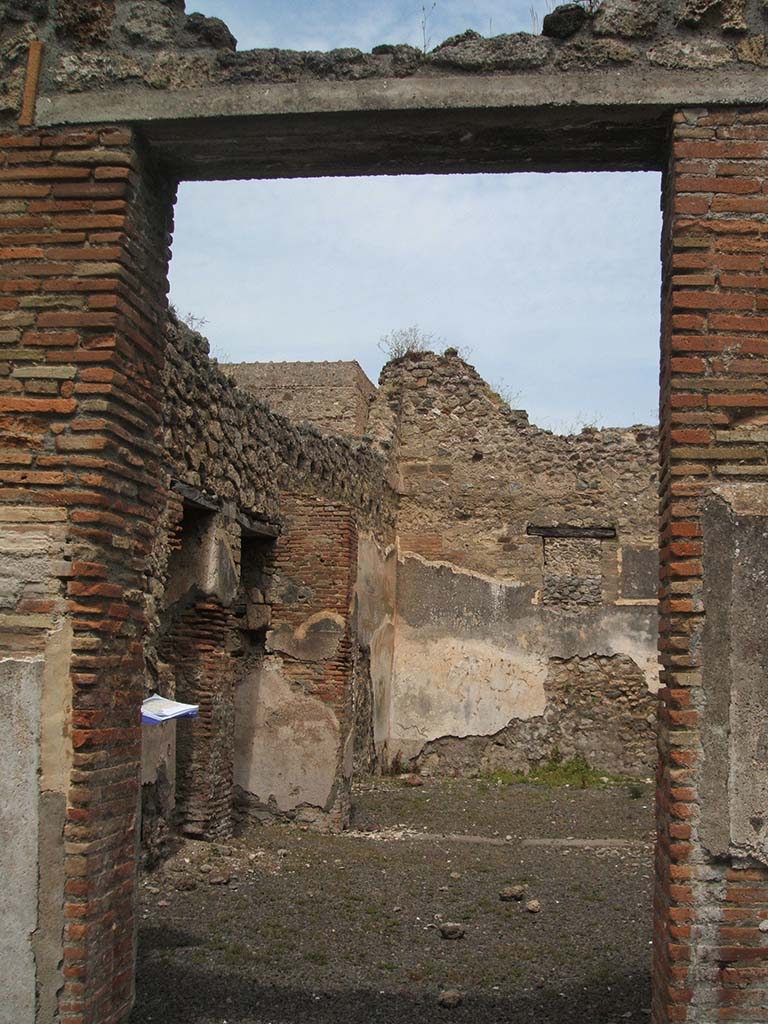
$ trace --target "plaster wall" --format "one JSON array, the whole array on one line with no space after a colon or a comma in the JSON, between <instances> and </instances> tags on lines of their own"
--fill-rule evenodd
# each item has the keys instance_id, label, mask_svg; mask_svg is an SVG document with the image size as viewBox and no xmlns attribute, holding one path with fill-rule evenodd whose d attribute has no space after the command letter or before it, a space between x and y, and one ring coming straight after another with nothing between
<instances>
[{"instance_id":1,"label":"plaster wall","mask_svg":"<svg viewBox=\"0 0 768 1024\"><path fill-rule=\"evenodd\" d=\"M262 814L294 814L303 808L321 810L329 806L336 781L341 732L340 724L333 710L320 700L305 693L285 676L283 659L276 656L268 656L248 670L238 682L235 697L235 718L234 779L236 787L261 809Z\"/></svg>"},{"instance_id":2,"label":"plaster wall","mask_svg":"<svg viewBox=\"0 0 768 1024\"><path fill-rule=\"evenodd\" d=\"M36 972L34 952L34 935L38 922L38 846L40 831L40 813L38 775L40 767L41 711L44 665L42 659L17 660L4 658L0 663L0 704L4 711L0 719L0 762L3 766L4 783L0 795L0 914L3 924L0 934L0 965L3 977L3 997L0 1003L0 1023L5 1024L36 1024Z\"/></svg>"},{"instance_id":3,"label":"plaster wall","mask_svg":"<svg viewBox=\"0 0 768 1024\"><path fill-rule=\"evenodd\" d=\"M372 742L368 767L373 767L381 756L385 756L390 733L390 717L393 694L393 677L394 669L397 569L397 557L392 533L382 539L369 532L360 533L358 549L354 626L358 650L363 652L363 670L360 674L360 685L366 692L359 698L365 702L366 714L355 718L356 731L365 732ZM356 746L361 747L363 736L356 735Z\"/></svg>"},{"instance_id":4,"label":"plaster wall","mask_svg":"<svg viewBox=\"0 0 768 1024\"><path fill-rule=\"evenodd\" d=\"M426 770L478 769L489 764L526 767L558 752L580 753L605 769L649 772L655 759L653 696L658 689L656 610L656 431L650 427L585 431L565 438L534 426L522 410L513 410L450 348L442 355L416 351L385 366L368 429L390 458L400 498L397 516L397 608L387 750L389 759L414 760ZM599 742L611 729L622 737L620 743Z\"/></svg>"},{"instance_id":5,"label":"plaster wall","mask_svg":"<svg viewBox=\"0 0 768 1024\"><path fill-rule=\"evenodd\" d=\"M337 598L330 607L315 609L319 594L309 569L313 561L305 557L302 569L290 555L295 546L320 546L329 557L322 538L342 540L342 534L315 530L315 541L301 535L314 521L310 511L309 521L297 532L297 515L290 517L294 533L286 538L287 554L280 555L282 541L278 540L278 559L286 570L277 573L267 598L274 601L273 628L267 633L265 648L250 657L236 684L234 775L239 800L256 819L283 814L318 823L337 801L339 782L350 779L357 747L376 758L376 742L384 743L388 735L387 709L390 698L394 635L395 555L393 546L370 532L362 532L357 540L356 577L351 580L351 603L346 614ZM337 695L317 685L325 675L330 681L338 671L346 647L350 650L347 682Z\"/></svg>"},{"instance_id":6,"label":"plaster wall","mask_svg":"<svg viewBox=\"0 0 768 1024\"><path fill-rule=\"evenodd\" d=\"M703 675L703 695L708 713L703 733L704 764L702 786L706 799L701 822L702 839L713 856L742 855L768 865L768 686L768 640L764 602L768 579L768 487L756 484L738 489L724 485L710 492L704 500L704 590L708 612L702 636L706 659Z\"/></svg>"},{"instance_id":7,"label":"plaster wall","mask_svg":"<svg viewBox=\"0 0 768 1024\"><path fill-rule=\"evenodd\" d=\"M646 606L600 607L569 614L533 601L535 593L532 587L509 584L413 556L402 556L398 566L398 611L388 748L392 757L419 758L432 770L473 761L443 742L437 749L434 741L485 736L485 746L474 745L476 769L488 763L490 746L505 747L505 756L496 748L492 757L494 766L522 767L550 756L556 750L589 753L593 762L611 769L649 770L654 726L652 695L657 689L655 608ZM601 743L595 749L591 727L574 714L568 721L559 713L553 722L549 706L554 697L552 675L556 663L595 658L618 659L623 655L638 669L627 677L626 665L615 661L615 682L624 681L630 699L603 700L598 728L603 735L624 717L635 716L641 733L640 750L607 751ZM519 749L499 735L513 723L527 723L536 727L518 734ZM592 674L582 679L585 687L605 684ZM573 738L585 732L584 745Z\"/></svg>"},{"instance_id":8,"label":"plaster wall","mask_svg":"<svg viewBox=\"0 0 768 1024\"><path fill-rule=\"evenodd\" d=\"M64 884L64 833L67 791L72 760L70 663L72 654L72 623L64 614L63 581L69 574L65 508L54 506L36 507L6 505L0 509L0 645L4 659L2 707L8 707L0 757L6 780L0 830L0 877L4 878L1 912L10 923L0 964L13 963L16 949L20 971L9 982L21 991L31 978L37 1024L52 1024L56 1014L57 995L64 981L61 969L64 919L61 897ZM24 1020L24 1009L15 996L0 1008L12 1020ZM32 895L38 900L34 911L27 908L26 920L17 913L22 901Z\"/></svg>"},{"instance_id":9,"label":"plaster wall","mask_svg":"<svg viewBox=\"0 0 768 1024\"><path fill-rule=\"evenodd\" d=\"M177 721L170 721L156 724L142 726L142 752L141 779L142 785L151 785L157 783L160 778L165 777L175 796L176 758L176 739Z\"/></svg>"}]
</instances>

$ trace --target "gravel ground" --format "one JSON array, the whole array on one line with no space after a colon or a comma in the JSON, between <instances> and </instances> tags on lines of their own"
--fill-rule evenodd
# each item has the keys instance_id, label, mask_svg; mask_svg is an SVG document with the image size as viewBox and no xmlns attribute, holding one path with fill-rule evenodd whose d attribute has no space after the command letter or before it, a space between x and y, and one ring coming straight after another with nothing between
<instances>
[{"instance_id":1,"label":"gravel ground","mask_svg":"<svg viewBox=\"0 0 768 1024\"><path fill-rule=\"evenodd\" d=\"M284 824L261 828L225 844L187 843L170 863L142 880L137 1003L129 1024L410 1024L504 1022L519 1024L645 1024L649 1020L652 856L651 786L632 797L624 787L580 790L523 785L497 786L474 780L434 780L413 788L398 780L376 780L357 791L352 831L339 836L322 835ZM439 925L448 922L462 923L466 935L457 941L442 938ZM453 1009L439 1005L440 992L448 988L460 990L463 1002ZM523 901L501 901L498 892L511 884L527 887ZM540 901L539 914L525 909L529 899Z\"/></svg>"}]
</instances>

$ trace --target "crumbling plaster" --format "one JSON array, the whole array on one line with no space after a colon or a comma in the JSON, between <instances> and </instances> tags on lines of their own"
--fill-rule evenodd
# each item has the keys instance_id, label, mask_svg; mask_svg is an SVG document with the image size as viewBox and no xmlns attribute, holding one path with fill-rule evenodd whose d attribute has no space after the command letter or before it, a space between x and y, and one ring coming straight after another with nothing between
<instances>
[{"instance_id":1,"label":"crumbling plaster","mask_svg":"<svg viewBox=\"0 0 768 1024\"><path fill-rule=\"evenodd\" d=\"M277 814L294 813L307 806L313 819L330 805L337 777L341 728L336 713L320 700L308 695L284 678L280 657L269 657L253 672L246 673L238 682L235 701L235 784L261 807Z\"/></svg>"},{"instance_id":2,"label":"crumbling plaster","mask_svg":"<svg viewBox=\"0 0 768 1024\"><path fill-rule=\"evenodd\" d=\"M768 728L765 709L768 705L768 640L765 611L765 594L768 587L768 487L760 483L738 486L720 485L703 498L704 548L703 598L706 602L707 615L701 637L697 637L705 655L700 706L706 713L702 739L703 753L701 837L711 855L747 857L768 865Z\"/></svg>"},{"instance_id":3,"label":"crumbling plaster","mask_svg":"<svg viewBox=\"0 0 768 1024\"><path fill-rule=\"evenodd\" d=\"M3 711L0 721L0 750L2 757L4 782L0 799L0 913L4 925L0 933L0 963L3 967L3 997L0 1003L0 1021L4 1024L35 1024L37 975L35 961L34 938L38 925L38 845L41 827L39 786L41 714L44 665L42 658L20 660L0 659L0 701Z\"/></svg>"},{"instance_id":4,"label":"crumbling plaster","mask_svg":"<svg viewBox=\"0 0 768 1024\"><path fill-rule=\"evenodd\" d=\"M444 737L469 740L508 731L507 755L517 766L537 762L562 745L564 732L585 730L584 744L598 764L618 770L650 770L655 756L651 695L659 690L655 599L658 571L656 540L656 428L588 429L565 437L533 426L524 411L511 409L454 349L443 353L413 352L384 366L367 430L390 461L398 492L397 610L387 749L389 760L415 758ZM580 721L577 707L590 716L588 695L565 697L547 687L556 663L595 658L602 671L584 672L574 663L569 685L608 687L616 695L599 706L605 727L632 719L641 735L622 750L595 747L592 718ZM514 751L514 724L535 723L518 741L527 748L521 758ZM472 759L462 756L452 762L457 768Z\"/></svg>"},{"instance_id":5,"label":"crumbling plaster","mask_svg":"<svg viewBox=\"0 0 768 1024\"><path fill-rule=\"evenodd\" d=\"M573 613L533 603L533 588L510 584L429 562L420 557L404 556L398 565L398 606L389 748L392 757L415 758L428 743L443 737L490 736L506 727L511 721L543 717L547 704L546 684L552 660L625 655L639 666L647 690L653 693L659 689L656 653L656 611L654 606L589 608ZM539 761L543 751L533 748L524 753Z\"/></svg>"},{"instance_id":6,"label":"crumbling plaster","mask_svg":"<svg viewBox=\"0 0 768 1024\"><path fill-rule=\"evenodd\" d=\"M384 544L369 532L362 532L359 537L357 581L355 595L355 630L358 644L367 652L371 692L370 696L372 720L370 724L376 751L386 757L386 749L391 733L390 722L395 651L395 632L397 589L397 556L395 543Z\"/></svg>"}]
</instances>

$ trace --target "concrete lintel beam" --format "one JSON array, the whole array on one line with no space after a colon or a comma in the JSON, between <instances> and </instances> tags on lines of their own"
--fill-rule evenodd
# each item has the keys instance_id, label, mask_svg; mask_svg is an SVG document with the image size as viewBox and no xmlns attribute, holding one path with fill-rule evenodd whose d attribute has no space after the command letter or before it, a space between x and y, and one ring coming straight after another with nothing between
<instances>
[{"instance_id":1,"label":"concrete lintel beam","mask_svg":"<svg viewBox=\"0 0 768 1024\"><path fill-rule=\"evenodd\" d=\"M37 103L37 125L130 124L138 128L171 171L182 180L375 173L596 169L658 169L663 165L668 119L674 109L718 105L765 105L766 92L764 71L715 73L620 69L612 71L549 74L449 75L418 79L383 79L348 82L255 83L156 92L135 87L42 96Z\"/></svg>"}]
</instances>

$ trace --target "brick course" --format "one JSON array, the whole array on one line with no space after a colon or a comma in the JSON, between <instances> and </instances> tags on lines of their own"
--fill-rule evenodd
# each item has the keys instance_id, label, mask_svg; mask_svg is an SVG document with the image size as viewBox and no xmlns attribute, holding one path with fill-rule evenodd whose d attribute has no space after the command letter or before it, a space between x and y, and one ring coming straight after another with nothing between
<instances>
[{"instance_id":1,"label":"brick course","mask_svg":"<svg viewBox=\"0 0 768 1024\"><path fill-rule=\"evenodd\" d=\"M105 129L86 134L33 132L0 137L1 290L0 357L5 372L0 407L6 455L0 475L0 502L35 509L54 507L65 510L69 559L50 568L66 588L66 610L74 631L71 675L73 760L64 834L67 882L64 910L64 988L60 1001L61 1020L67 1024L118 1021L132 1000L136 851L135 836L140 732L136 716L143 670L143 570L158 509L160 400L157 385L162 354L157 327L163 320L173 187L156 178L130 131ZM96 183L107 180L120 209L106 216L98 207ZM81 201L76 211L61 215L62 196ZM104 376L96 391L89 375L95 368ZM29 600L23 593L18 612L29 617Z\"/></svg>"},{"instance_id":2,"label":"brick course","mask_svg":"<svg viewBox=\"0 0 768 1024\"><path fill-rule=\"evenodd\" d=\"M160 463L162 333L173 187L155 171L130 129L59 130L0 135L0 423L5 437L0 486L3 522L13 521L16 540L31 526L53 523L56 542L44 570L19 575L20 585L7 600L7 613L20 627L1 632L4 653L38 651L54 614L66 614L73 628L71 668L72 755L63 838L66 858L64 976L59 1012L63 1024L111 1024L125 1018L132 998L139 733L136 709L142 695L145 569L166 497L167 476ZM768 399L765 285L768 113L721 110L676 114L665 186L664 291L662 386L661 650L665 668L660 730L654 1004L654 1021L760 1021L768 1003L768 971L760 923L768 918L768 872L758 864L710 859L700 841L701 688L702 566L698 545L701 495L714 481L763 481L768 474L763 418ZM341 703L338 684L330 670L319 682L329 702ZM348 538L343 522L329 519L340 557Z\"/></svg>"},{"instance_id":3,"label":"brick course","mask_svg":"<svg viewBox=\"0 0 768 1024\"><path fill-rule=\"evenodd\" d=\"M768 475L766 437L760 428L761 410L768 406L768 393L762 356L766 353L764 299L768 228L766 204L759 197L768 191L768 114L759 111L718 110L675 114L672 132L672 153L664 184L665 217L662 346L661 654L664 667L659 739L660 757L657 798L654 1021L748 1021L764 1019L768 1000L768 977L762 965L768 954L757 925L768 917L768 870L758 864L712 859L699 839L701 800L698 788L702 758L700 726L707 710L701 694L701 638L703 619L701 543L688 539L701 537L700 498L718 481L761 481ZM696 430L690 429L689 410L696 410Z\"/></svg>"}]
</instances>

